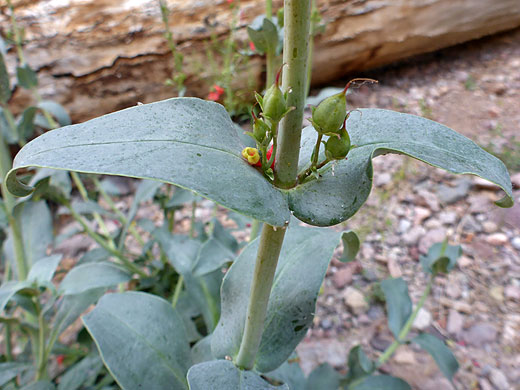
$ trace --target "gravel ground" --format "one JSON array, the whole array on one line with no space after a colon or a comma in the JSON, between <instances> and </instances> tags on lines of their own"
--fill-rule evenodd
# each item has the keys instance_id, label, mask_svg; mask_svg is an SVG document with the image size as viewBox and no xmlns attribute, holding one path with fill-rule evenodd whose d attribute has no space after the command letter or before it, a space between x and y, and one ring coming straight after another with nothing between
<instances>
[{"instance_id":1,"label":"gravel ground","mask_svg":"<svg viewBox=\"0 0 520 390\"><path fill-rule=\"evenodd\" d=\"M374 189L365 207L347 223L347 227L361 233L363 242L358 261L348 264L333 261L318 303L313 327L299 349L303 367L308 372L315 364L327 361L339 369L345 369L347 352L352 345L362 344L366 352L375 356L391 342L383 307L378 301L372 282L401 275L409 284L412 301L417 302L424 288L426 279L417 259L433 243L448 237L451 244L461 244L464 254L455 270L448 277L439 277L414 329L434 334L447 340L461 364L455 382L459 389L505 390L520 389L520 95L520 29L405 61L399 64L352 77L371 77L379 80L378 86L364 86L348 98L354 107L380 107L425 116L445 124L470 138L502 159L508 167L514 181L516 202L513 209L500 209L492 204L502 196L497 188L473 176L455 176L403 156L387 155L374 159ZM384 370L408 380L415 390L451 389L451 385L442 377L431 358L414 347L400 347L392 361L384 366Z\"/></svg>"}]
</instances>

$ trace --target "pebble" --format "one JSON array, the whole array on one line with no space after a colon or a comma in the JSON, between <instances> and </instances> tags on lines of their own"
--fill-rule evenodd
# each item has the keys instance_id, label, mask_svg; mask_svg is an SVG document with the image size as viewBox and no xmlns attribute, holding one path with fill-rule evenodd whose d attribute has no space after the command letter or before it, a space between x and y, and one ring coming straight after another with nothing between
<instances>
[{"instance_id":1,"label":"pebble","mask_svg":"<svg viewBox=\"0 0 520 390\"><path fill-rule=\"evenodd\" d=\"M482 227L485 233L493 233L497 231L498 227L498 226L495 222L491 221L485 221L482 223Z\"/></svg>"},{"instance_id":2,"label":"pebble","mask_svg":"<svg viewBox=\"0 0 520 390\"><path fill-rule=\"evenodd\" d=\"M516 249L520 251L520 236L515 236L511 241L512 246Z\"/></svg>"},{"instance_id":3,"label":"pebble","mask_svg":"<svg viewBox=\"0 0 520 390\"><path fill-rule=\"evenodd\" d=\"M413 226L408 232L403 235L403 240L405 244L410 245L416 244L419 240L419 238L425 234L426 230L421 226Z\"/></svg>"},{"instance_id":4,"label":"pebble","mask_svg":"<svg viewBox=\"0 0 520 390\"><path fill-rule=\"evenodd\" d=\"M417 361L415 357L415 353L409 348L402 347L398 349L393 358L394 361L399 364L411 365L417 363Z\"/></svg>"},{"instance_id":5,"label":"pebble","mask_svg":"<svg viewBox=\"0 0 520 390\"><path fill-rule=\"evenodd\" d=\"M451 211L447 211L439 213L439 217L440 221L444 224L453 224L455 223L457 219L457 215L455 212Z\"/></svg>"},{"instance_id":6,"label":"pebble","mask_svg":"<svg viewBox=\"0 0 520 390\"><path fill-rule=\"evenodd\" d=\"M418 247L421 253L427 253L429 248L435 243L442 242L446 237L447 232L445 228L437 228L430 231L420 239Z\"/></svg>"},{"instance_id":7,"label":"pebble","mask_svg":"<svg viewBox=\"0 0 520 390\"><path fill-rule=\"evenodd\" d=\"M375 305L371 306L367 313L368 317L372 320L377 320L381 318L385 315L384 309L379 305Z\"/></svg>"},{"instance_id":8,"label":"pebble","mask_svg":"<svg viewBox=\"0 0 520 390\"><path fill-rule=\"evenodd\" d=\"M398 230L400 233L404 233L409 230L412 225L411 221L410 221L406 219L402 219L399 221Z\"/></svg>"},{"instance_id":9,"label":"pebble","mask_svg":"<svg viewBox=\"0 0 520 390\"><path fill-rule=\"evenodd\" d=\"M377 174L374 179L374 184L375 182L376 187L380 187L384 186L389 183L392 179L392 175L391 174L387 172L382 172L384 173Z\"/></svg>"},{"instance_id":10,"label":"pebble","mask_svg":"<svg viewBox=\"0 0 520 390\"><path fill-rule=\"evenodd\" d=\"M398 278L402 276L402 271L398 262L395 258L391 257L388 258L388 262L387 264L388 270L392 278Z\"/></svg>"},{"instance_id":11,"label":"pebble","mask_svg":"<svg viewBox=\"0 0 520 390\"><path fill-rule=\"evenodd\" d=\"M462 293L460 286L456 283L448 283L447 287L446 288L446 294L451 298L456 299L460 297Z\"/></svg>"},{"instance_id":12,"label":"pebble","mask_svg":"<svg viewBox=\"0 0 520 390\"><path fill-rule=\"evenodd\" d=\"M368 304L363 295L360 291L353 287L349 286L343 294L343 299L348 308L355 314L360 315L368 310Z\"/></svg>"},{"instance_id":13,"label":"pebble","mask_svg":"<svg viewBox=\"0 0 520 390\"><path fill-rule=\"evenodd\" d=\"M503 372L498 369L495 368L491 370L489 377L489 378L491 382L495 387L498 390L511 390L508 380L506 376Z\"/></svg>"},{"instance_id":14,"label":"pebble","mask_svg":"<svg viewBox=\"0 0 520 390\"><path fill-rule=\"evenodd\" d=\"M501 286L492 286L489 291L489 295L496 301L500 303L504 301L504 288Z\"/></svg>"},{"instance_id":15,"label":"pebble","mask_svg":"<svg viewBox=\"0 0 520 390\"><path fill-rule=\"evenodd\" d=\"M485 378L480 378L478 383L479 383L480 390L494 390L493 387L489 381Z\"/></svg>"},{"instance_id":16,"label":"pebble","mask_svg":"<svg viewBox=\"0 0 520 390\"><path fill-rule=\"evenodd\" d=\"M459 335L463 328L465 319L464 316L457 311L453 309L450 309L448 316L447 324L446 329L451 335Z\"/></svg>"},{"instance_id":17,"label":"pebble","mask_svg":"<svg viewBox=\"0 0 520 390\"><path fill-rule=\"evenodd\" d=\"M511 180L514 187L520 188L520 172L517 173L511 176Z\"/></svg>"},{"instance_id":18,"label":"pebble","mask_svg":"<svg viewBox=\"0 0 520 390\"><path fill-rule=\"evenodd\" d=\"M507 235L503 233L494 233L487 237L486 240L489 244L499 246L505 245L508 241Z\"/></svg>"},{"instance_id":19,"label":"pebble","mask_svg":"<svg viewBox=\"0 0 520 390\"><path fill-rule=\"evenodd\" d=\"M432 213L430 209L418 206L414 208L414 224L416 225L420 225L426 219L431 216Z\"/></svg>"},{"instance_id":20,"label":"pebble","mask_svg":"<svg viewBox=\"0 0 520 390\"><path fill-rule=\"evenodd\" d=\"M353 279L353 276L356 270L356 267L349 265L355 263L350 263L346 266L341 268L334 273L332 277L332 281L335 287L339 289L343 289L346 285L351 283Z\"/></svg>"},{"instance_id":21,"label":"pebble","mask_svg":"<svg viewBox=\"0 0 520 390\"><path fill-rule=\"evenodd\" d=\"M412 328L423 331L427 329L430 325L432 321L432 316L430 312L424 308L421 308L419 311L417 316L413 323Z\"/></svg>"},{"instance_id":22,"label":"pebble","mask_svg":"<svg viewBox=\"0 0 520 390\"><path fill-rule=\"evenodd\" d=\"M440 184L437 189L437 195L442 202L448 204L452 204L465 197L468 193L471 186L471 182L465 179L461 179L455 187L450 187L443 184Z\"/></svg>"},{"instance_id":23,"label":"pebble","mask_svg":"<svg viewBox=\"0 0 520 390\"><path fill-rule=\"evenodd\" d=\"M432 211L435 212L440 210L440 208L438 200L436 196L427 190L425 189L421 189L417 192L417 196L416 201L419 205L427 207Z\"/></svg>"},{"instance_id":24,"label":"pebble","mask_svg":"<svg viewBox=\"0 0 520 390\"><path fill-rule=\"evenodd\" d=\"M491 343L495 341L497 337L497 330L495 326L489 323L477 323L471 327L471 328L464 332L463 337L464 341L468 344L476 347L481 348L483 344Z\"/></svg>"},{"instance_id":25,"label":"pebble","mask_svg":"<svg viewBox=\"0 0 520 390\"><path fill-rule=\"evenodd\" d=\"M504 294L507 299L515 300L520 302L520 286L511 284L511 285L506 286L504 290Z\"/></svg>"}]
</instances>

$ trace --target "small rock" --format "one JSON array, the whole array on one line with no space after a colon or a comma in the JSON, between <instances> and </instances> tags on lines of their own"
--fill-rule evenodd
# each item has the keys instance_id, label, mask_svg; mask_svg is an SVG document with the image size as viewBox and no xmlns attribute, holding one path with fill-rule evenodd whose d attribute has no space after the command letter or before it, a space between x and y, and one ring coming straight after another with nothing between
<instances>
[{"instance_id":1,"label":"small rock","mask_svg":"<svg viewBox=\"0 0 520 390\"><path fill-rule=\"evenodd\" d=\"M402 272L399 264L395 258L389 256L387 266L389 272L393 279L394 278L398 278L402 276Z\"/></svg>"},{"instance_id":2,"label":"small rock","mask_svg":"<svg viewBox=\"0 0 520 390\"><path fill-rule=\"evenodd\" d=\"M451 389L453 388L451 384L448 379L441 377L440 378L436 378L428 380L424 385L421 385L420 389L423 390L440 390Z\"/></svg>"},{"instance_id":3,"label":"small rock","mask_svg":"<svg viewBox=\"0 0 520 390\"><path fill-rule=\"evenodd\" d=\"M382 337L378 334L370 340L370 343L371 347L378 351L383 351L387 349L392 343L392 341L388 339Z\"/></svg>"},{"instance_id":4,"label":"small rock","mask_svg":"<svg viewBox=\"0 0 520 390\"><path fill-rule=\"evenodd\" d=\"M446 237L447 232L445 228L437 228L439 229L434 229L430 231L420 239L418 247L420 252L425 254L431 246L435 243L442 242Z\"/></svg>"},{"instance_id":5,"label":"small rock","mask_svg":"<svg viewBox=\"0 0 520 390\"><path fill-rule=\"evenodd\" d=\"M455 212L451 211L447 211L439 213L439 217L440 221L444 224L453 224L455 223L457 219L457 215Z\"/></svg>"},{"instance_id":6,"label":"small rock","mask_svg":"<svg viewBox=\"0 0 520 390\"><path fill-rule=\"evenodd\" d=\"M440 200L446 204L450 204L454 203L463 198L467 195L471 186L471 182L467 180L460 180L455 187L450 187L443 184L439 185L437 189L437 194Z\"/></svg>"},{"instance_id":7,"label":"small rock","mask_svg":"<svg viewBox=\"0 0 520 390\"><path fill-rule=\"evenodd\" d=\"M446 294L451 298L456 299L460 297L462 293L460 286L456 283L448 283L447 287L446 288Z\"/></svg>"},{"instance_id":8,"label":"small rock","mask_svg":"<svg viewBox=\"0 0 520 390\"><path fill-rule=\"evenodd\" d=\"M355 314L359 315L365 312L368 308L368 304L365 299L363 294L360 291L353 287L349 286L343 294L343 299L348 308Z\"/></svg>"},{"instance_id":9,"label":"small rock","mask_svg":"<svg viewBox=\"0 0 520 390\"><path fill-rule=\"evenodd\" d=\"M495 368L491 370L489 377L489 378L491 382L495 387L498 390L511 390L508 380L506 376L503 372L498 369Z\"/></svg>"},{"instance_id":10,"label":"small rock","mask_svg":"<svg viewBox=\"0 0 520 390\"><path fill-rule=\"evenodd\" d=\"M515 236L511 241L512 246L516 249L520 251L520 236Z\"/></svg>"},{"instance_id":11,"label":"small rock","mask_svg":"<svg viewBox=\"0 0 520 390\"><path fill-rule=\"evenodd\" d=\"M423 206L427 207L432 211L434 212L439 211L440 208L438 200L436 196L427 190L425 189L420 189L417 194L417 198L416 200L417 204Z\"/></svg>"},{"instance_id":12,"label":"small rock","mask_svg":"<svg viewBox=\"0 0 520 390\"><path fill-rule=\"evenodd\" d=\"M470 215L466 215L463 219L462 225L462 229L465 231L474 233L476 232L480 232L481 228L480 224Z\"/></svg>"},{"instance_id":13,"label":"small rock","mask_svg":"<svg viewBox=\"0 0 520 390\"><path fill-rule=\"evenodd\" d=\"M419 311L417 316L413 323L412 327L415 329L419 330L423 330L427 329L430 325L432 321L432 316L430 312L424 308L421 308Z\"/></svg>"},{"instance_id":14,"label":"small rock","mask_svg":"<svg viewBox=\"0 0 520 390\"><path fill-rule=\"evenodd\" d=\"M504 294L507 299L516 300L516 301L520 301L520 286L511 284L511 285L506 286L504 290Z\"/></svg>"},{"instance_id":15,"label":"small rock","mask_svg":"<svg viewBox=\"0 0 520 390\"><path fill-rule=\"evenodd\" d=\"M450 334L454 335L458 335L462 331L464 323L464 316L457 311L453 309L450 309L448 316L447 324L446 329Z\"/></svg>"},{"instance_id":16,"label":"small rock","mask_svg":"<svg viewBox=\"0 0 520 390\"><path fill-rule=\"evenodd\" d=\"M495 300L499 302L503 302L504 300L504 288L501 286L492 286L489 291L489 295Z\"/></svg>"},{"instance_id":17,"label":"small rock","mask_svg":"<svg viewBox=\"0 0 520 390\"><path fill-rule=\"evenodd\" d=\"M399 221L398 230L400 233L404 233L409 230L412 224L409 220L405 219L402 219Z\"/></svg>"},{"instance_id":18,"label":"small rock","mask_svg":"<svg viewBox=\"0 0 520 390\"><path fill-rule=\"evenodd\" d=\"M346 266L339 269L334 273L332 277L332 281L335 287L339 289L343 289L346 285L351 283L353 279L353 275L358 271L358 265L352 262L347 264Z\"/></svg>"},{"instance_id":19,"label":"small rock","mask_svg":"<svg viewBox=\"0 0 520 390\"><path fill-rule=\"evenodd\" d=\"M382 172L384 173L377 174L374 178L374 182L376 186L376 187L380 187L384 186L389 183L392 179L392 175L391 174L387 172Z\"/></svg>"},{"instance_id":20,"label":"small rock","mask_svg":"<svg viewBox=\"0 0 520 390\"><path fill-rule=\"evenodd\" d=\"M464 256L461 256L457 262L458 266L462 268L464 268L470 266L473 262L473 260L472 259L468 257L463 255Z\"/></svg>"},{"instance_id":21,"label":"small rock","mask_svg":"<svg viewBox=\"0 0 520 390\"><path fill-rule=\"evenodd\" d=\"M431 216L431 212L428 208L420 207L419 206L414 208L414 224L417 225L422 224L423 221L427 218Z\"/></svg>"},{"instance_id":22,"label":"small rock","mask_svg":"<svg viewBox=\"0 0 520 390\"><path fill-rule=\"evenodd\" d=\"M508 240L507 236L503 233L494 233L487 237L486 240L489 244L497 246L501 246L506 244Z\"/></svg>"},{"instance_id":23,"label":"small rock","mask_svg":"<svg viewBox=\"0 0 520 390\"><path fill-rule=\"evenodd\" d=\"M320 327L325 330L328 330L332 328L333 324L331 320L326 318L327 319L323 319L320 323Z\"/></svg>"},{"instance_id":24,"label":"small rock","mask_svg":"<svg viewBox=\"0 0 520 390\"><path fill-rule=\"evenodd\" d=\"M476 176L474 177L473 178L473 183L477 188L481 188L485 189L494 190L498 189L498 186L495 184L491 182L481 178L477 176Z\"/></svg>"},{"instance_id":25,"label":"small rock","mask_svg":"<svg viewBox=\"0 0 520 390\"><path fill-rule=\"evenodd\" d=\"M415 364L417 363L414 352L410 348L406 348L402 347L398 349L393 358L397 363L402 364L406 364L410 365Z\"/></svg>"},{"instance_id":26,"label":"small rock","mask_svg":"<svg viewBox=\"0 0 520 390\"><path fill-rule=\"evenodd\" d=\"M383 308L379 305L375 305L371 306L367 313L368 317L372 320L377 320L383 317L385 313Z\"/></svg>"},{"instance_id":27,"label":"small rock","mask_svg":"<svg viewBox=\"0 0 520 390\"><path fill-rule=\"evenodd\" d=\"M491 221L486 221L482 223L482 227L485 233L493 233L497 231L498 227L498 226L495 222Z\"/></svg>"},{"instance_id":28,"label":"small rock","mask_svg":"<svg viewBox=\"0 0 520 390\"><path fill-rule=\"evenodd\" d=\"M517 173L511 176L511 180L514 187L519 188L520 188L520 172Z\"/></svg>"},{"instance_id":29,"label":"small rock","mask_svg":"<svg viewBox=\"0 0 520 390\"><path fill-rule=\"evenodd\" d=\"M494 325L487 323L477 323L468 330L463 333L463 338L466 343L471 345L477 347L481 348L483 344L491 343L495 341L497 337L497 330Z\"/></svg>"},{"instance_id":30,"label":"small rock","mask_svg":"<svg viewBox=\"0 0 520 390\"><path fill-rule=\"evenodd\" d=\"M412 228L406 233L402 237L405 244L410 245L415 244L419 241L420 237L424 235L427 231L421 226L415 226Z\"/></svg>"},{"instance_id":31,"label":"small rock","mask_svg":"<svg viewBox=\"0 0 520 390\"><path fill-rule=\"evenodd\" d=\"M480 378L478 383L479 383L480 390L494 390L493 387L489 381L485 378Z\"/></svg>"}]
</instances>

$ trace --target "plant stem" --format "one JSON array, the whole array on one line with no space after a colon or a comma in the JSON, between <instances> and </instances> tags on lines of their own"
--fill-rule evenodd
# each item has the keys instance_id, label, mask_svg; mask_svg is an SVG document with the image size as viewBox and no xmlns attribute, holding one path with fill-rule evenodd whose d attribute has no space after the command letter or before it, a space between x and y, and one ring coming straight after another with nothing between
<instances>
[{"instance_id":1,"label":"plant stem","mask_svg":"<svg viewBox=\"0 0 520 390\"><path fill-rule=\"evenodd\" d=\"M37 381L46 377L47 373L46 374L47 364L47 360L45 356L46 355L45 334L46 326L43 313L38 303L39 314L38 315L38 343L39 345L37 363L37 371L35 379Z\"/></svg>"},{"instance_id":2,"label":"plant stem","mask_svg":"<svg viewBox=\"0 0 520 390\"><path fill-rule=\"evenodd\" d=\"M318 15L318 10L316 4L316 0L312 0L311 11L311 17L309 37L309 42L307 64L307 75L305 93L306 98L309 94L311 82L312 67L313 63L314 40L314 36L316 32L316 26L317 24L316 15Z\"/></svg>"},{"instance_id":3,"label":"plant stem","mask_svg":"<svg viewBox=\"0 0 520 390\"><path fill-rule=\"evenodd\" d=\"M180 294L181 293L184 280L183 276L181 275L179 275L178 281L177 281L172 299L172 307L175 308L179 298Z\"/></svg>"},{"instance_id":4,"label":"plant stem","mask_svg":"<svg viewBox=\"0 0 520 390\"><path fill-rule=\"evenodd\" d=\"M286 0L284 6L284 23L285 29L284 40L283 63L288 65L283 74L282 91L290 91L287 100L287 105L296 107L283 118L279 132L279 142L276 157L274 185L283 188L292 188L296 183L298 162L306 88L306 76L310 12L310 0Z\"/></svg>"},{"instance_id":5,"label":"plant stem","mask_svg":"<svg viewBox=\"0 0 520 390\"><path fill-rule=\"evenodd\" d=\"M396 350L404 341L410 331L413 324L417 316L419 311L423 306L427 298L431 291L432 285L433 285L434 275L432 275L423 293L414 310L401 330L399 334L397 339L389 346L379 358L376 363L376 368L379 367L387 361L393 354Z\"/></svg>"},{"instance_id":6,"label":"plant stem","mask_svg":"<svg viewBox=\"0 0 520 390\"><path fill-rule=\"evenodd\" d=\"M236 359L236 365L245 369L252 369L254 365L254 361L259 347L264 326L268 303L275 272L286 229L287 228L275 228L265 223L261 235L259 249L257 254L250 295L243 337L238 355Z\"/></svg>"},{"instance_id":7,"label":"plant stem","mask_svg":"<svg viewBox=\"0 0 520 390\"><path fill-rule=\"evenodd\" d=\"M298 157L299 157L305 88L308 31L310 7L309 0L286 0L284 4L284 23L285 27L284 50L284 63L289 64L283 76L283 90L291 90L288 99L289 106L295 106L295 110L291 111L284 119L279 137L279 146L276 157L275 170L275 184L284 188L291 188L296 182ZM237 366L250 370L254 365L255 358L260 344L273 280L286 229L264 224L261 234L250 293L243 336L236 362Z\"/></svg>"},{"instance_id":8,"label":"plant stem","mask_svg":"<svg viewBox=\"0 0 520 390\"><path fill-rule=\"evenodd\" d=\"M195 212L197 207L197 203L194 199L194 201L192 201L192 208L190 220L190 225L189 236L190 238L194 238L195 234Z\"/></svg>"},{"instance_id":9,"label":"plant stem","mask_svg":"<svg viewBox=\"0 0 520 390\"><path fill-rule=\"evenodd\" d=\"M298 184L300 184L310 175L313 170L317 170L321 168L327 164L331 161L330 159L326 158L315 166L314 168L313 165L312 165L299 175L298 176L297 180Z\"/></svg>"},{"instance_id":10,"label":"plant stem","mask_svg":"<svg viewBox=\"0 0 520 390\"><path fill-rule=\"evenodd\" d=\"M94 241L100 245L104 249L112 255L119 259L127 268L129 270L137 274L142 277L147 277L146 273L145 273L129 260L120 252L110 246L104 239L91 229L88 225L78 213L72 208L70 204L65 204L71 214L81 225L87 234L94 239Z\"/></svg>"},{"instance_id":11,"label":"plant stem","mask_svg":"<svg viewBox=\"0 0 520 390\"><path fill-rule=\"evenodd\" d=\"M17 275L18 280L22 281L26 279L27 275L27 266L22 232L19 224L13 213L15 205L15 198L8 192L5 180L2 179L0 187L2 196L4 200L5 211L12 233ZM4 178L12 165L11 155L8 147L0 132L0 174L1 178Z\"/></svg>"},{"instance_id":12,"label":"plant stem","mask_svg":"<svg viewBox=\"0 0 520 390\"><path fill-rule=\"evenodd\" d=\"M253 241L258 235L259 232L262 224L263 223L257 220L253 220L251 224L251 229L250 233L249 242Z\"/></svg>"},{"instance_id":13,"label":"plant stem","mask_svg":"<svg viewBox=\"0 0 520 390\"><path fill-rule=\"evenodd\" d=\"M14 8L11 2L11 0L7 0L7 4L9 9L10 9L11 15L11 22L14 35L14 41L15 43L20 64L23 65L25 64L25 61L22 48L22 37L16 21L16 18L14 12Z\"/></svg>"},{"instance_id":14,"label":"plant stem","mask_svg":"<svg viewBox=\"0 0 520 390\"><path fill-rule=\"evenodd\" d=\"M316 169L316 167L319 155L319 150L321 145L321 141L323 136L321 133L319 133L312 158L311 169Z\"/></svg>"},{"instance_id":15,"label":"plant stem","mask_svg":"<svg viewBox=\"0 0 520 390\"><path fill-rule=\"evenodd\" d=\"M272 20L272 0L266 0L265 3L265 13L266 17L268 20Z\"/></svg>"}]
</instances>

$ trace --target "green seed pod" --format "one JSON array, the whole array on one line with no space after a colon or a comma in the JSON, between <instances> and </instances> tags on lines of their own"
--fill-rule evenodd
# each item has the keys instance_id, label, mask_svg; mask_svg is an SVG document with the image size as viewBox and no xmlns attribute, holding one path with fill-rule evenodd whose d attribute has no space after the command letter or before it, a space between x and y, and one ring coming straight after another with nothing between
<instances>
[{"instance_id":1,"label":"green seed pod","mask_svg":"<svg viewBox=\"0 0 520 390\"><path fill-rule=\"evenodd\" d=\"M261 144L265 139L267 134L270 130L269 126L266 124L264 120L254 117L253 132L254 138L255 138L257 142Z\"/></svg>"},{"instance_id":2,"label":"green seed pod","mask_svg":"<svg viewBox=\"0 0 520 390\"><path fill-rule=\"evenodd\" d=\"M263 115L273 121L276 122L280 121L287 111L287 106L284 95L276 82L267 90L263 98Z\"/></svg>"},{"instance_id":3,"label":"green seed pod","mask_svg":"<svg viewBox=\"0 0 520 390\"><path fill-rule=\"evenodd\" d=\"M324 99L313 111L312 116L312 123L317 131L322 134L338 134L347 114L346 109L346 97L344 91Z\"/></svg>"},{"instance_id":4,"label":"green seed pod","mask_svg":"<svg viewBox=\"0 0 520 390\"><path fill-rule=\"evenodd\" d=\"M344 127L340 130L339 135L332 135L327 141L325 147L325 154L328 159L340 160L345 158L350 150L351 144L350 138L348 133Z\"/></svg>"}]
</instances>

